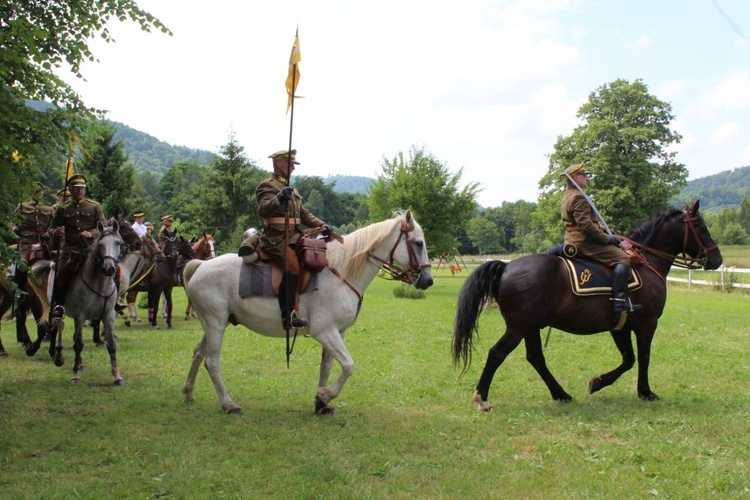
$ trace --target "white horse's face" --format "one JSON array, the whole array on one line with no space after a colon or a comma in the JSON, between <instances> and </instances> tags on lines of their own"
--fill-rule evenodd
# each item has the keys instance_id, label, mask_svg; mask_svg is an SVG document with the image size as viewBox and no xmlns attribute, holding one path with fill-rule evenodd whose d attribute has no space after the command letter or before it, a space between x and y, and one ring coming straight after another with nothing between
<instances>
[{"instance_id":1,"label":"white horse's face","mask_svg":"<svg viewBox=\"0 0 750 500\"><path fill-rule=\"evenodd\" d=\"M123 242L116 229L104 233L99 240L96 249L98 256L98 260L105 275L109 277L114 276L120 256Z\"/></svg>"},{"instance_id":2,"label":"white horse's face","mask_svg":"<svg viewBox=\"0 0 750 500\"><path fill-rule=\"evenodd\" d=\"M406 228L402 227L401 230L402 236L393 252L393 263L413 273L415 280L411 283L418 289L424 290L433 285L433 279L425 240L423 231L421 227L412 216L411 212L406 212Z\"/></svg>"}]
</instances>

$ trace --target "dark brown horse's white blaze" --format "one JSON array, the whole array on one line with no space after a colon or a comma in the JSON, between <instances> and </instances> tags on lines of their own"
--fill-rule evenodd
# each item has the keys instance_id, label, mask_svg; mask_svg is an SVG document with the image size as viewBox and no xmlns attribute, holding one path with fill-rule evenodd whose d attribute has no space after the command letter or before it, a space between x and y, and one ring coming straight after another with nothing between
<instances>
[{"instance_id":1,"label":"dark brown horse's white blaze","mask_svg":"<svg viewBox=\"0 0 750 500\"><path fill-rule=\"evenodd\" d=\"M544 381L554 400L568 401L573 399L560 385L548 369L543 355L540 329L548 326L575 334L590 334L609 331L622 357L622 363L613 370L593 378L588 385L590 394L610 385L635 364L636 358L631 339L631 331L636 336L638 369L637 391L640 398L647 400L660 399L650 388L648 373L652 340L666 301L666 277L672 265L693 268L716 269L722 264L721 254L698 211L700 205L696 200L681 211L674 209L654 217L640 226L625 239L644 254L645 263L637 267L644 285L631 294L634 301L643 305L643 309L629 314L623 327L613 331L618 321L607 296L581 297L572 294L566 271L559 257L543 254L527 256L507 263L493 261L480 265L468 278L459 294L452 347L454 363L462 363L464 373L470 364L479 318L486 300L495 298L506 323L506 332L490 350L473 398L483 412L492 409L488 399L490 386L495 373L504 360L523 340L526 348L526 358Z\"/></svg>"}]
</instances>

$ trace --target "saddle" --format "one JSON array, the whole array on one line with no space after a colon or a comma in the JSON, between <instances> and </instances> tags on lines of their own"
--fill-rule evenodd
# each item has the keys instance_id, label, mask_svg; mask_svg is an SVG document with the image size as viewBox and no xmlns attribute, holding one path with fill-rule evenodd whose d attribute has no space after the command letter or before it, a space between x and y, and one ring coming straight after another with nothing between
<instances>
[{"instance_id":1,"label":"saddle","mask_svg":"<svg viewBox=\"0 0 750 500\"><path fill-rule=\"evenodd\" d=\"M568 273L572 292L576 295L582 296L609 295L612 293L611 279L611 270L599 263L591 260L579 258L571 258L560 256L559 257L563 262ZM638 272L635 267L631 267L628 283L628 289L631 291L636 290L642 287L642 281Z\"/></svg>"},{"instance_id":2,"label":"saddle","mask_svg":"<svg viewBox=\"0 0 750 500\"><path fill-rule=\"evenodd\" d=\"M242 262L240 273L238 294L242 298L253 296L278 296L281 281L283 274L283 270L280 265L269 261L263 261L259 260L250 264ZM301 294L316 290L318 287L317 283L318 271L302 268L298 280L298 293Z\"/></svg>"}]
</instances>

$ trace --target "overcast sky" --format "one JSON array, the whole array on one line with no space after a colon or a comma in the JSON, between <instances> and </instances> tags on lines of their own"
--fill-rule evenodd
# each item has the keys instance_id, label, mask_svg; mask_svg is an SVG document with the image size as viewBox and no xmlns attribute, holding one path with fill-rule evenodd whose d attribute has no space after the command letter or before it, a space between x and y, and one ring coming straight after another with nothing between
<instances>
[{"instance_id":1,"label":"overcast sky","mask_svg":"<svg viewBox=\"0 0 750 500\"><path fill-rule=\"evenodd\" d=\"M163 21L175 34L144 33L131 24L111 23L115 44L93 43L99 62L83 65L86 82L72 81L88 105L109 110L109 117L169 143L218 152L232 132L251 160L269 169L268 154L288 147L289 127L284 86L295 29L298 25L302 55L300 83L294 113L293 145L301 162L298 175L379 175L383 156L390 158L415 146L424 148L453 171L463 168L462 181L482 184L478 200L483 206L498 206L504 201L535 200L557 136L570 134L577 124L576 111L593 90L616 79L642 79L653 95L672 104L675 130L683 136L677 160L687 165L691 179L750 165L750 0L453 0L273 0L139 0L139 5Z\"/></svg>"}]
</instances>

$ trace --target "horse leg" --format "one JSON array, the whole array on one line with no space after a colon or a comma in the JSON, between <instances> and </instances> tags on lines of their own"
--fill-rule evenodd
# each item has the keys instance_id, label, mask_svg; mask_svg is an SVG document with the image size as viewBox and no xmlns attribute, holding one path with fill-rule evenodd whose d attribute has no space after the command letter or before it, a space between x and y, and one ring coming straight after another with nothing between
<instances>
[{"instance_id":1,"label":"horse leg","mask_svg":"<svg viewBox=\"0 0 750 500\"><path fill-rule=\"evenodd\" d=\"M489 351L486 363L474 393L473 401L478 404L478 411L490 411L492 407L488 400L489 390L495 373L499 367L510 353L518 346L524 337L524 333L507 328L505 333Z\"/></svg>"},{"instance_id":2,"label":"horse leg","mask_svg":"<svg viewBox=\"0 0 750 500\"><path fill-rule=\"evenodd\" d=\"M48 338L49 338L50 346L49 351L50 355L53 359L55 366L59 367L63 366L64 362L62 339L64 328L64 321L60 318L55 318L50 327Z\"/></svg>"},{"instance_id":3,"label":"horse leg","mask_svg":"<svg viewBox=\"0 0 750 500\"><path fill-rule=\"evenodd\" d=\"M1 337L0 339L0 358L3 358L8 356L8 354L3 345L2 342Z\"/></svg>"},{"instance_id":4,"label":"horse leg","mask_svg":"<svg viewBox=\"0 0 750 500\"><path fill-rule=\"evenodd\" d=\"M101 338L101 324L100 320L92 320L91 323L93 330L92 339L95 346L102 346L107 343Z\"/></svg>"},{"instance_id":5,"label":"horse leg","mask_svg":"<svg viewBox=\"0 0 750 500\"><path fill-rule=\"evenodd\" d=\"M536 332L527 334L524 338L526 350L526 359L534 368L541 377L547 386L553 399L558 401L569 402L573 400L572 396L567 393L556 380L547 367L543 352L540 333L538 329Z\"/></svg>"},{"instance_id":6,"label":"horse leg","mask_svg":"<svg viewBox=\"0 0 750 500\"><path fill-rule=\"evenodd\" d=\"M172 311L173 307L172 296L172 288L166 288L164 292L165 301L167 312L166 323L167 321L167 328L170 329L172 328Z\"/></svg>"},{"instance_id":7,"label":"horse leg","mask_svg":"<svg viewBox=\"0 0 750 500\"><path fill-rule=\"evenodd\" d=\"M149 322L154 328L159 329L157 322L157 316L159 305L160 298L161 294L161 290L153 290L152 291L153 287L149 287L148 296L148 308Z\"/></svg>"},{"instance_id":8,"label":"horse leg","mask_svg":"<svg viewBox=\"0 0 750 500\"><path fill-rule=\"evenodd\" d=\"M30 305L27 300L23 300L18 305L16 312L16 330L17 342L22 343L25 350L28 350L32 344L26 324L28 313L30 309Z\"/></svg>"},{"instance_id":9,"label":"horse leg","mask_svg":"<svg viewBox=\"0 0 750 500\"><path fill-rule=\"evenodd\" d=\"M186 307L185 314L185 321L190 320L191 313L193 309L192 306L190 299L188 299L188 303Z\"/></svg>"},{"instance_id":10,"label":"horse leg","mask_svg":"<svg viewBox=\"0 0 750 500\"><path fill-rule=\"evenodd\" d=\"M316 395L315 402L315 414L321 415L335 413L335 407L329 403L338 396L344 385L353 372L354 362L343 341L345 333L335 330L325 332L315 338L323 345L324 352L320 370L319 383L326 383L330 374L331 362L326 363L326 356L329 356L338 361L341 367L341 373L335 382L331 385L319 385Z\"/></svg>"},{"instance_id":11,"label":"horse leg","mask_svg":"<svg viewBox=\"0 0 750 500\"><path fill-rule=\"evenodd\" d=\"M329 353L323 347L321 359L319 379L318 388L327 386L332 368L333 360L333 356Z\"/></svg>"},{"instance_id":12,"label":"horse leg","mask_svg":"<svg viewBox=\"0 0 750 500\"><path fill-rule=\"evenodd\" d=\"M206 357L205 340L205 333L194 350L192 362L183 391L184 398L186 402L194 402L194 393L193 395L196 377L202 363Z\"/></svg>"},{"instance_id":13,"label":"horse leg","mask_svg":"<svg viewBox=\"0 0 750 500\"><path fill-rule=\"evenodd\" d=\"M110 357L111 373L114 379L113 385L120 386L126 384L120 374L117 362L116 351L116 343L114 329L115 319L114 315L111 311L104 321L104 331L108 353Z\"/></svg>"},{"instance_id":14,"label":"horse leg","mask_svg":"<svg viewBox=\"0 0 750 500\"><path fill-rule=\"evenodd\" d=\"M221 376L221 366L220 361L223 336L228 320L213 320L210 318L204 319L202 314L201 321L203 325L205 334L202 340L203 347L202 348L205 355L205 365L219 397L221 406L225 413L236 414L241 414L241 407L234 403L227 391ZM195 357L193 363L197 363Z\"/></svg>"},{"instance_id":15,"label":"horse leg","mask_svg":"<svg viewBox=\"0 0 750 500\"><path fill-rule=\"evenodd\" d=\"M635 362L635 354L633 349L630 330L624 331L610 331L611 335L622 357L622 363L612 371L603 374L590 380L589 385L589 394L592 394L604 388L613 384L622 374L631 369Z\"/></svg>"},{"instance_id":16,"label":"horse leg","mask_svg":"<svg viewBox=\"0 0 750 500\"><path fill-rule=\"evenodd\" d=\"M638 356L638 375L637 388L639 397L644 400L652 401L660 399L658 395L651 391L649 382L648 373L649 368L651 344L656 327L656 320L652 326L642 326L635 330L636 341Z\"/></svg>"},{"instance_id":17,"label":"horse leg","mask_svg":"<svg viewBox=\"0 0 750 500\"><path fill-rule=\"evenodd\" d=\"M75 354L72 383L75 384L80 381L80 372L84 370L84 365L82 361L83 339L83 333L84 321L76 319L75 324L74 341L73 345Z\"/></svg>"}]
</instances>

